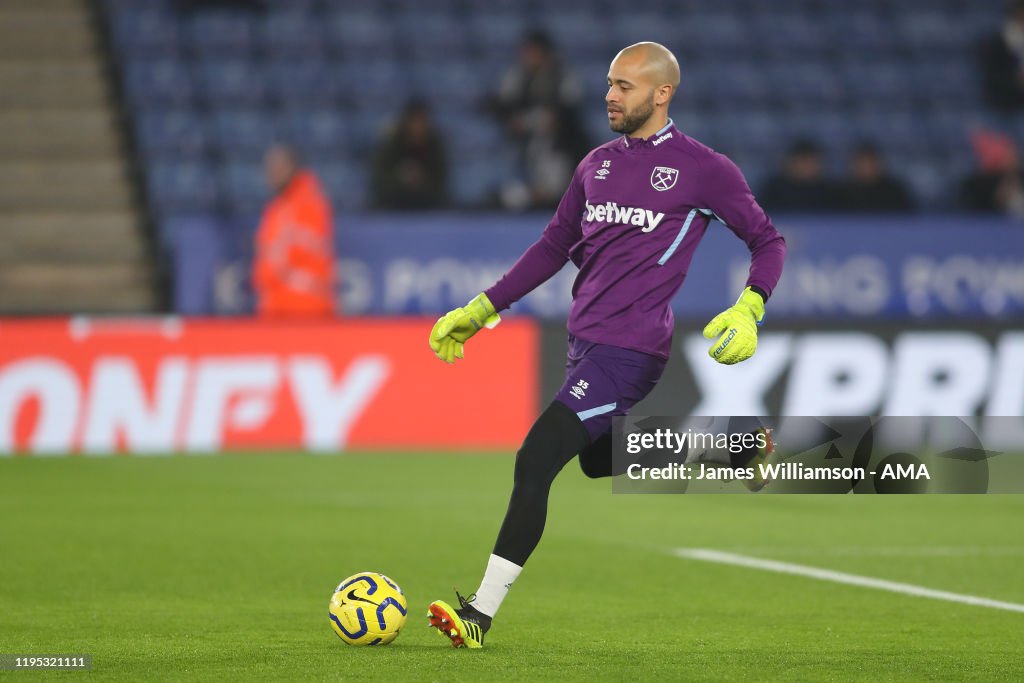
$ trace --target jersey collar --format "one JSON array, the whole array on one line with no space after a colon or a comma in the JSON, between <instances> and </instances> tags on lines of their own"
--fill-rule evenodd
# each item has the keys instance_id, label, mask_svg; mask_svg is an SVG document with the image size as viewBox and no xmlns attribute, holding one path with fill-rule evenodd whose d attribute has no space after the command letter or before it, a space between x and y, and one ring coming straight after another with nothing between
<instances>
[{"instance_id":1,"label":"jersey collar","mask_svg":"<svg viewBox=\"0 0 1024 683\"><path fill-rule=\"evenodd\" d=\"M672 118L668 118L666 125L648 138L631 138L626 135L622 136L623 143L627 148L636 146L639 147L651 144L663 135L674 128L674 122Z\"/></svg>"}]
</instances>

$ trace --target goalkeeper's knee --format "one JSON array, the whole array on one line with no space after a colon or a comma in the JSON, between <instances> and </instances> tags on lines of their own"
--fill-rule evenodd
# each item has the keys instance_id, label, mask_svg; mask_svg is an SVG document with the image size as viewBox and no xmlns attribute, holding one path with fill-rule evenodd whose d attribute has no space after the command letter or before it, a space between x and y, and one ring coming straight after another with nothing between
<instances>
[{"instance_id":1,"label":"goalkeeper's knee","mask_svg":"<svg viewBox=\"0 0 1024 683\"><path fill-rule=\"evenodd\" d=\"M611 433L606 433L584 448L579 454L579 462L582 472L588 477L594 479L612 476L613 472L612 439Z\"/></svg>"},{"instance_id":2,"label":"goalkeeper's knee","mask_svg":"<svg viewBox=\"0 0 1024 683\"><path fill-rule=\"evenodd\" d=\"M578 416L568 407L559 401L553 401L535 422L517 454L515 469L514 487L516 492L526 494L541 492L546 493L557 474L571 458L584 449L589 441L589 436Z\"/></svg>"}]
</instances>

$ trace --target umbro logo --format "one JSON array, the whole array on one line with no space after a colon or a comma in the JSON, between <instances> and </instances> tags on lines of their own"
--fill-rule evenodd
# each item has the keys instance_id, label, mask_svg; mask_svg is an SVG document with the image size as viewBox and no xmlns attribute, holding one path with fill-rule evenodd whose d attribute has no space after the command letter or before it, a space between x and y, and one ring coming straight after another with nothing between
<instances>
[{"instance_id":1,"label":"umbro logo","mask_svg":"<svg viewBox=\"0 0 1024 683\"><path fill-rule=\"evenodd\" d=\"M581 399L586 396L586 391L589 387L589 383L585 380L582 379L577 382L577 384L570 389L570 393L574 398Z\"/></svg>"}]
</instances>

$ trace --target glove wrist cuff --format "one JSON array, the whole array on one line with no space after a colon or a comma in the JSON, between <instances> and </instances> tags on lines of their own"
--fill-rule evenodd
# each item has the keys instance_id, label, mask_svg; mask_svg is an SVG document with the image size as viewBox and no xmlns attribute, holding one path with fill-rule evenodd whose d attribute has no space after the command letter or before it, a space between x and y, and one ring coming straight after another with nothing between
<instances>
[{"instance_id":1,"label":"glove wrist cuff","mask_svg":"<svg viewBox=\"0 0 1024 683\"><path fill-rule=\"evenodd\" d=\"M480 293L465 306L471 313L479 316L484 327L492 330L501 321L501 317L497 313L495 308L485 293Z\"/></svg>"},{"instance_id":2,"label":"glove wrist cuff","mask_svg":"<svg viewBox=\"0 0 1024 683\"><path fill-rule=\"evenodd\" d=\"M741 306L751 314L755 322L759 324L763 320L765 312L764 309L764 300L761 295L748 286L741 294L736 303L739 306Z\"/></svg>"}]
</instances>

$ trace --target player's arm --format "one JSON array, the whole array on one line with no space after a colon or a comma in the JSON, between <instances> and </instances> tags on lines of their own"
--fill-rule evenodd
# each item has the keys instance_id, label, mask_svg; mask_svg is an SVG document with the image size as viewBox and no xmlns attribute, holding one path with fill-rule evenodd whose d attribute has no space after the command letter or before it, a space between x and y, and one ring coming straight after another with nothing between
<instances>
[{"instance_id":1,"label":"player's arm","mask_svg":"<svg viewBox=\"0 0 1024 683\"><path fill-rule=\"evenodd\" d=\"M456 358L464 358L464 343L483 327L492 327L500 321L499 313L556 274L570 258L570 250L581 238L581 217L585 207L585 196L582 179L581 162L553 217L540 237L494 285L477 296L465 306L453 310L438 320L430 334L430 347L441 360L452 364Z\"/></svg>"},{"instance_id":2,"label":"player's arm","mask_svg":"<svg viewBox=\"0 0 1024 683\"><path fill-rule=\"evenodd\" d=\"M734 364L747 359L755 353L757 344L757 326L763 321L765 304L780 279L786 252L785 240L772 224L768 216L757 203L744 177L736 165L725 156L717 155L704 170L706 204L716 217L746 243L751 253L751 264L746 285L736 304L712 319L704 329L704 337L714 340L708 354L719 363Z\"/></svg>"}]
</instances>

